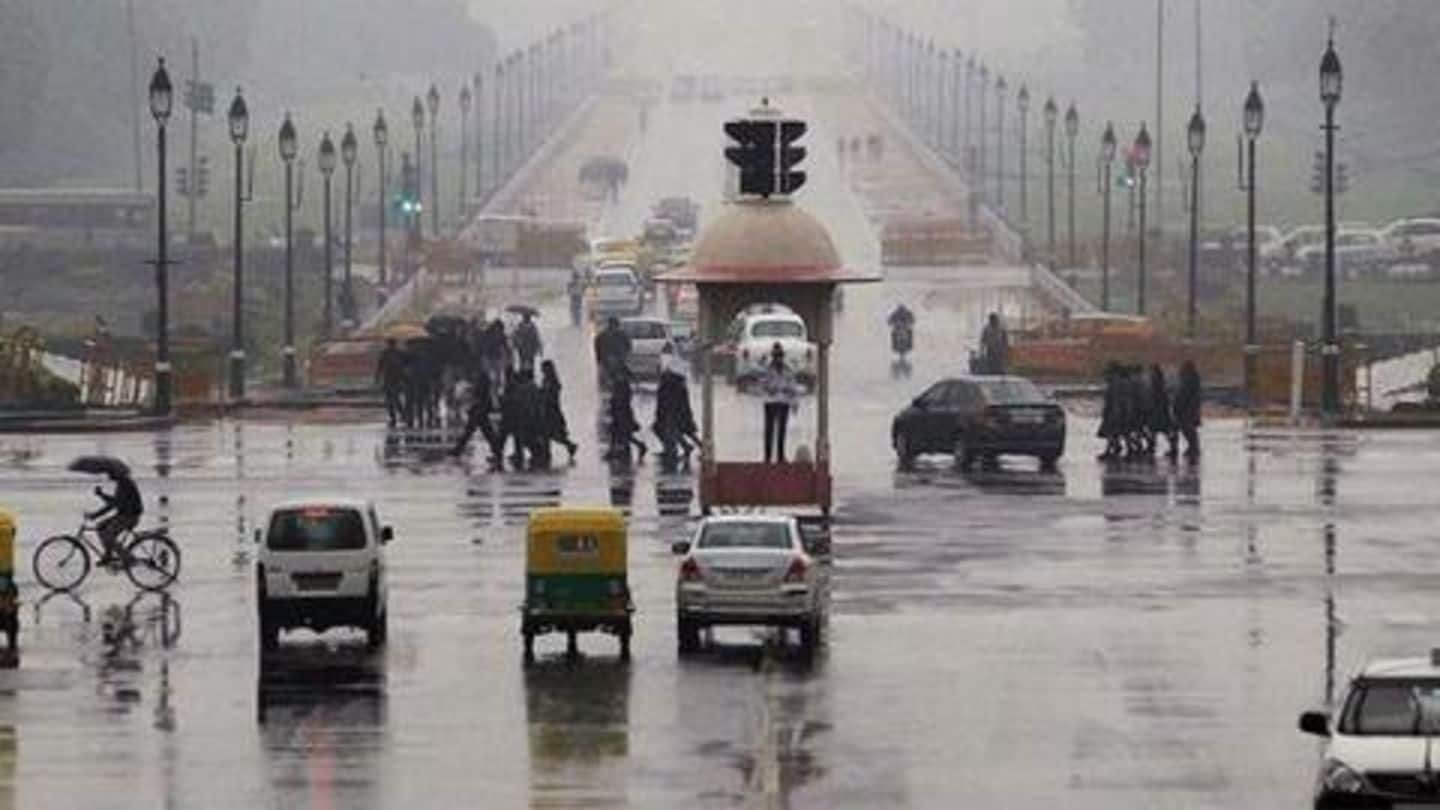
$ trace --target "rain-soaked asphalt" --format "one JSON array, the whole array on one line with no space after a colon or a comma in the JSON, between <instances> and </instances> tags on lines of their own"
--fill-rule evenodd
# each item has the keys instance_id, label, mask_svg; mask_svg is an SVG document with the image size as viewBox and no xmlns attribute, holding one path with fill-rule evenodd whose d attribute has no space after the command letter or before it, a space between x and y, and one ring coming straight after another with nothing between
<instances>
[{"instance_id":1,"label":"rain-soaked asphalt","mask_svg":"<svg viewBox=\"0 0 1440 810\"><path fill-rule=\"evenodd\" d=\"M646 465L615 475L598 461L589 335L547 310L545 339L567 382L566 403L583 447L577 464L546 474L487 475L482 465L446 460L432 443L387 433L372 415L318 414L187 425L159 434L0 438L0 502L19 513L25 660L19 672L0 674L0 808L901 807L1297 808L1307 801L1317 747L1294 730L1297 711L1324 700L1334 681L1371 654L1423 652L1433 641L1439 510L1427 488L1440 466L1440 438L1424 433L1353 435L1246 429L1240 421L1211 421L1201 465L1103 468L1094 461L1094 416L1072 408L1069 452L1054 475L1017 462L1000 472L960 476L941 458L899 474L888 447L889 416L933 378L955 370L989 310L1024 307L1024 293L1003 269L964 273L894 273L887 283L848 294L837 345L835 599L828 646L812 665L762 633L724 631L710 651L682 662L675 653L670 542L683 535L694 506L691 478ZM334 664L340 682L291 685L260 696L249 531L274 499L330 491L372 497L398 538L389 548L392 641L380 657L366 661L354 636L292 636L271 674L293 675ZM638 607L634 661L620 664L611 638L583 637L580 662L566 663L559 640L548 639L535 666L522 667L517 609L523 586L521 530L532 507L611 502L631 511L631 581ZM93 482L63 470L70 457L91 451L123 455L137 468L152 522L167 522L185 550L185 569L169 600L139 598L124 579L97 574L77 598L41 599L28 560L39 538L73 528ZM895 300L909 301L920 317L914 377L892 379L881 323ZM759 405L723 391L721 453L752 457L759 449ZM812 208L829 219L845 202L818 173ZM118 649L103 636L129 615L135 638Z\"/></svg>"}]
</instances>

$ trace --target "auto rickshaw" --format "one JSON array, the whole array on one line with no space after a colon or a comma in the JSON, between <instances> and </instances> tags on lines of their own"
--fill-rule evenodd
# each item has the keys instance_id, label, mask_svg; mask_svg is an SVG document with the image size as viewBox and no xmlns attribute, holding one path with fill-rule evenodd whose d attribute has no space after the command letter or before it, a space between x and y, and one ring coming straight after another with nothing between
<instances>
[{"instance_id":1,"label":"auto rickshaw","mask_svg":"<svg viewBox=\"0 0 1440 810\"><path fill-rule=\"evenodd\" d=\"M578 656L577 633L597 630L614 635L619 639L621 660L629 659L634 608L628 584L627 525L622 511L608 508L543 508L531 512L527 531L525 600L521 607L525 660L533 660L535 636L555 632L567 633L567 655Z\"/></svg>"}]
</instances>

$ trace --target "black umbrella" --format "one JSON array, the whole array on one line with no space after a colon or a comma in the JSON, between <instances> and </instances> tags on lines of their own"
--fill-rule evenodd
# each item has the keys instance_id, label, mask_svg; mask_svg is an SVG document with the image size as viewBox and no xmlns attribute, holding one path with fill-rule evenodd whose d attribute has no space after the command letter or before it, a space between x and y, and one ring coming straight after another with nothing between
<instances>
[{"instance_id":1,"label":"black umbrella","mask_svg":"<svg viewBox=\"0 0 1440 810\"><path fill-rule=\"evenodd\" d=\"M533 318L539 316L539 311L534 307L524 304L513 304L506 307L507 312L523 317L527 315Z\"/></svg>"},{"instance_id":2,"label":"black umbrella","mask_svg":"<svg viewBox=\"0 0 1440 810\"><path fill-rule=\"evenodd\" d=\"M72 471L97 475L108 475L114 477L130 477L130 470L127 464L118 458L102 455L86 455L74 459L67 468Z\"/></svg>"}]
</instances>

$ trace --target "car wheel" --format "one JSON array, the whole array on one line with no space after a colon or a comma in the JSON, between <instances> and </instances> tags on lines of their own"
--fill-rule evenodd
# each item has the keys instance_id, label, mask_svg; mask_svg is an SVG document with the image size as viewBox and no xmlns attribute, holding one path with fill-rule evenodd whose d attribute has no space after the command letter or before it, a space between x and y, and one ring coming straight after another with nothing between
<instances>
[{"instance_id":1,"label":"car wheel","mask_svg":"<svg viewBox=\"0 0 1440 810\"><path fill-rule=\"evenodd\" d=\"M908 434L902 431L896 433L892 442L896 453L900 468L904 470L908 470L913 466L915 455Z\"/></svg>"},{"instance_id":2,"label":"car wheel","mask_svg":"<svg viewBox=\"0 0 1440 810\"><path fill-rule=\"evenodd\" d=\"M957 468L962 471L968 471L972 468L975 457L973 452L967 446L963 433L957 435L955 439L953 448L954 462Z\"/></svg>"},{"instance_id":3,"label":"car wheel","mask_svg":"<svg viewBox=\"0 0 1440 810\"><path fill-rule=\"evenodd\" d=\"M677 632L678 652L682 655L690 654L700 651L700 627L696 622L683 618L677 618Z\"/></svg>"},{"instance_id":4,"label":"car wheel","mask_svg":"<svg viewBox=\"0 0 1440 810\"><path fill-rule=\"evenodd\" d=\"M278 649L280 630L279 626L262 612L259 618L259 643L262 651L273 651Z\"/></svg>"},{"instance_id":5,"label":"car wheel","mask_svg":"<svg viewBox=\"0 0 1440 810\"><path fill-rule=\"evenodd\" d=\"M1039 458L1040 466L1042 471L1049 472L1055 471L1059 455L1058 453L1044 453Z\"/></svg>"},{"instance_id":6,"label":"car wheel","mask_svg":"<svg viewBox=\"0 0 1440 810\"><path fill-rule=\"evenodd\" d=\"M627 622L621 629L618 635L620 648L619 652L621 661L629 661L631 657L631 645L632 629Z\"/></svg>"},{"instance_id":7,"label":"car wheel","mask_svg":"<svg viewBox=\"0 0 1440 810\"><path fill-rule=\"evenodd\" d=\"M366 630L367 638L367 647L372 650L379 649L385 645L388 635L388 611L383 611L376 617L372 619Z\"/></svg>"},{"instance_id":8,"label":"car wheel","mask_svg":"<svg viewBox=\"0 0 1440 810\"><path fill-rule=\"evenodd\" d=\"M813 656L818 650L823 641L822 620L817 616L811 618L801 627L800 632L802 652L807 656Z\"/></svg>"}]
</instances>

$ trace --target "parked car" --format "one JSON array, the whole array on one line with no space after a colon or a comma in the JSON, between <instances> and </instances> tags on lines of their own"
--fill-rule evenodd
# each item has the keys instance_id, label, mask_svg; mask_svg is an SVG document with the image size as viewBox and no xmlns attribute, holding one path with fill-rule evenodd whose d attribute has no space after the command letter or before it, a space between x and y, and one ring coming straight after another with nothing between
<instances>
[{"instance_id":1,"label":"parked car","mask_svg":"<svg viewBox=\"0 0 1440 810\"><path fill-rule=\"evenodd\" d=\"M619 263L608 263L602 265L594 271L591 281L591 312L593 317L599 320L615 317L633 316L641 312L644 304L644 290L638 275L633 266Z\"/></svg>"},{"instance_id":2,"label":"parked car","mask_svg":"<svg viewBox=\"0 0 1440 810\"><path fill-rule=\"evenodd\" d=\"M677 570L676 593L678 648L683 655L698 650L702 631L712 626L731 625L766 626L799 630L803 649L811 654L820 646L829 608L829 537L824 533L807 536L795 516L753 514L708 517L702 520L689 541L678 542L671 548L681 559Z\"/></svg>"},{"instance_id":3,"label":"parked car","mask_svg":"<svg viewBox=\"0 0 1440 810\"><path fill-rule=\"evenodd\" d=\"M255 530L259 547L256 569L258 621L261 649L276 649L281 631L303 626L320 633L334 627L355 627L365 631L370 648L384 644L388 633L387 583L384 547L394 538L392 529L380 523L373 503L343 496L286 501L273 507L262 529Z\"/></svg>"},{"instance_id":4,"label":"parked car","mask_svg":"<svg viewBox=\"0 0 1440 810\"><path fill-rule=\"evenodd\" d=\"M1341 230L1336 234L1335 247L1337 270L1351 277L1364 273L1384 272L1400 258L1398 251L1382 236L1381 232L1373 230ZM1316 275L1323 274L1326 248L1322 237L1322 241L1302 249L1298 255L1299 262L1307 274Z\"/></svg>"},{"instance_id":5,"label":"parked car","mask_svg":"<svg viewBox=\"0 0 1440 810\"><path fill-rule=\"evenodd\" d=\"M1429 658L1380 660L1369 663L1348 683L1334 717L1324 711L1307 711L1299 717L1299 730L1325 739L1312 805L1318 810L1337 808L1369 808L1434 807L1437 796L1434 739L1440 732L1440 650L1434 650Z\"/></svg>"},{"instance_id":6,"label":"parked car","mask_svg":"<svg viewBox=\"0 0 1440 810\"><path fill-rule=\"evenodd\" d=\"M787 367L802 385L813 386L816 379L816 345L808 339L808 331L804 320L792 310L780 304L760 304L746 308L732 321L727 340L733 355L733 378L737 385L744 386L760 378L770 363L774 345L778 343L783 350Z\"/></svg>"},{"instance_id":7,"label":"parked car","mask_svg":"<svg viewBox=\"0 0 1440 810\"><path fill-rule=\"evenodd\" d=\"M1270 225L1256 225L1256 241L1257 263L1263 268L1274 269L1285 255L1285 237L1280 228ZM1239 262L1243 265L1248 247L1249 232L1247 227L1234 227L1230 232L1230 239L1239 256Z\"/></svg>"},{"instance_id":8,"label":"parked car","mask_svg":"<svg viewBox=\"0 0 1440 810\"><path fill-rule=\"evenodd\" d=\"M1381 232L1387 242L1395 248L1401 259L1408 261L1415 260L1422 260L1434 265L1440 265L1440 219L1422 218L1411 218L1394 221Z\"/></svg>"},{"instance_id":9,"label":"parked car","mask_svg":"<svg viewBox=\"0 0 1440 810\"><path fill-rule=\"evenodd\" d=\"M960 469L969 469L977 459L993 466L1001 455L1026 455L1038 458L1043 469L1052 468L1065 451L1066 419L1064 410L1029 380L1011 376L965 376L936 382L896 416L892 423L892 445L902 467L908 467L916 457L926 454L952 454Z\"/></svg>"},{"instance_id":10,"label":"parked car","mask_svg":"<svg viewBox=\"0 0 1440 810\"><path fill-rule=\"evenodd\" d=\"M1308 247L1317 244L1323 244L1325 236L1325 226L1312 225L1297 227L1286 234L1281 243L1272 253L1273 267L1296 267L1301 251Z\"/></svg>"},{"instance_id":11,"label":"parked car","mask_svg":"<svg viewBox=\"0 0 1440 810\"><path fill-rule=\"evenodd\" d=\"M663 353L667 346L674 348L674 341L669 322L665 319L653 317L623 318L620 323L621 329L631 339L631 351L626 364L633 378L654 380L659 378Z\"/></svg>"}]
</instances>

